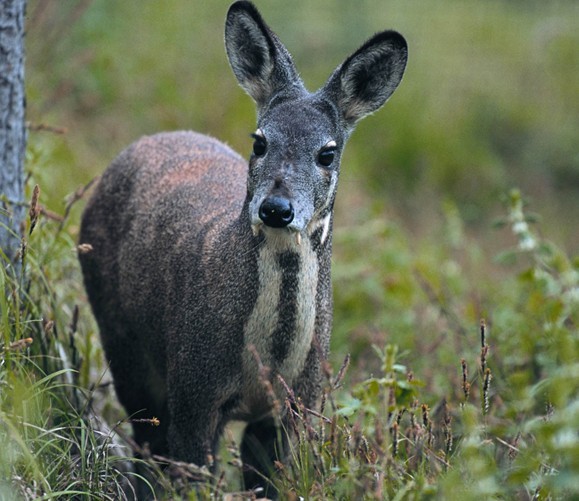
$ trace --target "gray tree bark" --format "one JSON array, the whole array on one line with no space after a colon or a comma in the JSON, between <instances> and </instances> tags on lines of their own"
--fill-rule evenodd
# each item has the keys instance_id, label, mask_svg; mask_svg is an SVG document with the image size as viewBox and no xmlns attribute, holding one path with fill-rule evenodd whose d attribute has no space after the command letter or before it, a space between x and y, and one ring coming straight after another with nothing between
<instances>
[{"instance_id":1,"label":"gray tree bark","mask_svg":"<svg viewBox=\"0 0 579 501\"><path fill-rule=\"evenodd\" d=\"M20 244L20 226L25 216L24 199L24 160L26 140L26 131L24 118L25 108L24 73L24 25L26 0L0 0L0 247L10 261L15 261Z\"/></svg>"}]
</instances>

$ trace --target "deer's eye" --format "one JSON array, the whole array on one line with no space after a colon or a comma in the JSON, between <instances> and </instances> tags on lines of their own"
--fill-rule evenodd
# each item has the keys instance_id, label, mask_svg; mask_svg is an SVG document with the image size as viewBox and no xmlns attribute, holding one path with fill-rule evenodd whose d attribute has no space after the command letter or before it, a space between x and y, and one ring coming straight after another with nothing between
<instances>
[{"instance_id":1,"label":"deer's eye","mask_svg":"<svg viewBox=\"0 0 579 501\"><path fill-rule=\"evenodd\" d=\"M335 141L331 141L322 148L318 154L317 160L319 164L325 167L329 167L333 163L335 156L337 146Z\"/></svg>"},{"instance_id":2,"label":"deer's eye","mask_svg":"<svg viewBox=\"0 0 579 501\"><path fill-rule=\"evenodd\" d=\"M267 147L267 143L263 134L259 128L252 136L254 139L253 148L253 152L256 156L261 157L266 153Z\"/></svg>"}]
</instances>

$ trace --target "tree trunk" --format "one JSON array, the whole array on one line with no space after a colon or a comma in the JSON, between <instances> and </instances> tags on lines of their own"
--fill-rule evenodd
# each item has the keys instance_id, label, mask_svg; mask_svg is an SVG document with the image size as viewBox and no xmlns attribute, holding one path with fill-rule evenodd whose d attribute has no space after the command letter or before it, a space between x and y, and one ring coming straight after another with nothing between
<instances>
[{"instance_id":1,"label":"tree trunk","mask_svg":"<svg viewBox=\"0 0 579 501\"><path fill-rule=\"evenodd\" d=\"M23 172L26 138L26 131L24 119L25 107L24 76L24 25L26 0L0 0L0 248L12 263L16 260L20 244L21 224L25 215L24 201ZM10 263L1 263L6 267ZM18 265L14 262L16 270Z\"/></svg>"}]
</instances>

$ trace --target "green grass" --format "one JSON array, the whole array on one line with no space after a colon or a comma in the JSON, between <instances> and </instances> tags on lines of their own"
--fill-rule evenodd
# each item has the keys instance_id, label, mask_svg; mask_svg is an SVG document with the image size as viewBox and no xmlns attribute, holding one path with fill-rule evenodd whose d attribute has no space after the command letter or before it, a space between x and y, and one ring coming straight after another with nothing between
<instances>
[{"instance_id":1,"label":"green grass","mask_svg":"<svg viewBox=\"0 0 579 501\"><path fill-rule=\"evenodd\" d=\"M432 5L414 1L306 2L260 4L265 17L288 45L310 87L321 84L335 65L371 32L390 26L403 32L410 42L410 65L402 85L386 108L361 124L346 150L334 231L334 329L323 420L302 410L292 425L298 432L292 463L284 466L276 480L282 491L311 499L568 499L579 496L579 258L577 254L577 77L577 2L442 1ZM23 281L15 282L8 268L0 277L0 499L120 499L128 478L143 473L164 485L168 497L200 498L241 489L237 445L229 435L223 442L225 474L192 494L184 478L208 475L187 465L173 464L173 484L153 464L131 461L130 427L111 390L110 377L82 285L76 254L81 190L126 145L140 135L165 129L192 128L226 140L242 153L248 151L254 113L250 100L237 88L226 61L221 40L223 17L229 1L195 4L171 0L169 8L156 2L30 2L28 20L28 119L33 123L66 128L64 135L31 131L28 150L29 198L35 181L41 186L40 205L66 218L61 222L45 211L27 241ZM486 355L481 357L481 318L485 320ZM347 370L340 372L346 353L351 355ZM528 201L511 187L520 186Z\"/></svg>"},{"instance_id":2,"label":"green grass","mask_svg":"<svg viewBox=\"0 0 579 501\"><path fill-rule=\"evenodd\" d=\"M460 493L461 499L492 498L569 499L579 494L579 399L578 326L579 320L579 259L572 259L538 234L526 212L520 192L513 190L506 199L506 216L496 224L507 227L513 235L513 247L495 255L502 277L481 276L475 268L484 264L485 257L464 234L456 209L446 206L447 219L438 240L412 250L407 234L396 224L378 219L336 233L337 260L335 275L336 312L333 362L328 365L322 418L301 408L291 423L298 438L292 449L292 462L283 466L274 482L285 493L311 499L447 499ZM240 489L239 451L230 437L224 440L225 473L215 478L189 465L172 464L172 481L149 461L137 463L131 457L128 420L110 393L109 377L83 291L76 261L72 221L60 223L42 217L28 240L23 281L15 282L8 271L2 274L2 351L0 369L0 492L5 499L68 498L120 499L130 478L143 473L165 486L167 497L191 496L198 500ZM187 478L209 478L207 485L192 491ZM341 360L350 351L349 368ZM360 257L360 247L369 251ZM385 266L390 272L375 271Z\"/></svg>"},{"instance_id":3,"label":"green grass","mask_svg":"<svg viewBox=\"0 0 579 501\"><path fill-rule=\"evenodd\" d=\"M577 323L579 312L577 260L571 260L551 243L540 238L527 218L520 192L512 191L506 201L508 213L496 226L507 226L514 236L514 245L491 256L501 271L493 276L481 276L480 269L488 272L491 267L476 244L465 237L453 209L447 207L447 220L435 244L429 243L421 251L411 250L397 228L378 223L340 242L342 249L352 246L352 256L364 247L367 251L357 268L338 269L336 280L336 335L351 347L359 346L358 364L364 371L373 370L378 376L360 382L346 399L347 408L357 411L356 422L368 423L372 437L376 415L387 430L402 412L400 451L394 462L401 475L386 483L390 498L401 492L421 496L433 491L444 500L460 492L461 499L488 497L562 499L573 497L579 485L577 457L579 446L577 433L579 376ZM388 343L380 366L368 364L370 342ZM434 447L424 447L430 435L421 417L422 403L431 408ZM486 319L485 337L488 347L483 368L479 319ZM453 446L448 450L444 415L449 413ZM380 263L387 263L392 271L386 274L370 273ZM469 395L466 399L462 363L466 366ZM395 468L388 453L381 467ZM397 346L399 366L393 363ZM344 322L357 318L355 327ZM412 379L403 377L412 369Z\"/></svg>"}]
</instances>

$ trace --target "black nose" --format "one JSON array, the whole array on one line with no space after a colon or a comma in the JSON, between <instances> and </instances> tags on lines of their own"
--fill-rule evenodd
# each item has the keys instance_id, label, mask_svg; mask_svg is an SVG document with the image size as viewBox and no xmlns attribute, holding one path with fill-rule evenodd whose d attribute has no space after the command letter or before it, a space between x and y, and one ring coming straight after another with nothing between
<instances>
[{"instance_id":1,"label":"black nose","mask_svg":"<svg viewBox=\"0 0 579 501\"><path fill-rule=\"evenodd\" d=\"M265 225L274 228L281 228L285 227L291 223L294 217L294 210L291 204L287 199L275 196L265 198L259 209L259 216Z\"/></svg>"}]
</instances>

